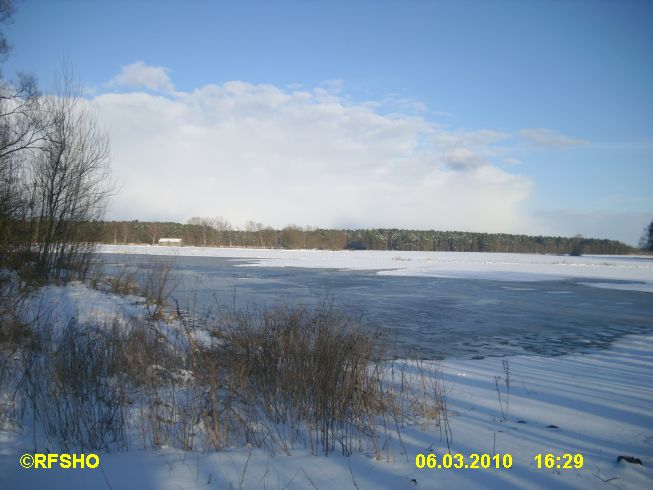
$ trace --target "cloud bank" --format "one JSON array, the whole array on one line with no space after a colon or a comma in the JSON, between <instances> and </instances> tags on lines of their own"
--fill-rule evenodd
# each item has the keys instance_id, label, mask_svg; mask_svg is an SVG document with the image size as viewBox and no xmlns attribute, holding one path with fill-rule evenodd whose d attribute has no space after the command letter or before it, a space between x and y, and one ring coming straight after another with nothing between
<instances>
[{"instance_id":1,"label":"cloud bank","mask_svg":"<svg viewBox=\"0 0 653 490\"><path fill-rule=\"evenodd\" d=\"M238 226L251 219L276 227L294 224L327 227L394 227L428 229L459 229L479 231L526 232L534 228L520 209L532 190L531 180L512 172L517 162L500 144L516 135L489 130L450 130L427 120L411 111L382 114L371 102L353 103L340 94L340 86L332 84L313 88L287 88L237 81L204 86L190 92L175 91L167 69L138 62L125 67L109 84L149 90L102 94L94 98L102 120L111 134L114 173L122 188L113 201L108 218L173 220L184 221L194 215L225 216ZM552 134L528 131L520 136L531 139ZM565 137L552 131L561 147Z\"/></svg>"}]
</instances>

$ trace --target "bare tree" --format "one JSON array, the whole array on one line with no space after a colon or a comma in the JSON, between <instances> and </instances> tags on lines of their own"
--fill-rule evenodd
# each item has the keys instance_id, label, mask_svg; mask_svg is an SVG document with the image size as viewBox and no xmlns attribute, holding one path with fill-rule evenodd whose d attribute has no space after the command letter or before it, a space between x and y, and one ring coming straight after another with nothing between
<instances>
[{"instance_id":1,"label":"bare tree","mask_svg":"<svg viewBox=\"0 0 653 490\"><path fill-rule=\"evenodd\" d=\"M96 115L89 105L81 96L81 87L74 79L69 68L64 67L61 79L56 81L54 93L43 100L42 114L47 126L47 131L39 150L31 161L32 203L32 218L36 223L35 240L37 251L37 272L49 277L63 277L85 271L95 244L80 242L83 236L87 237L88 224L102 219L107 201L112 189L109 182L109 144L108 135L99 129Z\"/></svg>"},{"instance_id":2,"label":"bare tree","mask_svg":"<svg viewBox=\"0 0 653 490\"><path fill-rule=\"evenodd\" d=\"M250 220L245 223L246 240L246 246L254 246L263 247L263 234L264 224Z\"/></svg>"},{"instance_id":3,"label":"bare tree","mask_svg":"<svg viewBox=\"0 0 653 490\"><path fill-rule=\"evenodd\" d=\"M46 132L46 123L42 117L41 102L34 77L21 74L16 82L10 82L0 79L0 254L10 250L14 252L21 248L28 250L31 237L26 215L29 208L26 161L30 159L43 142Z\"/></svg>"},{"instance_id":4,"label":"bare tree","mask_svg":"<svg viewBox=\"0 0 653 490\"><path fill-rule=\"evenodd\" d=\"M223 235L228 235L228 245L231 246L231 234L232 226L230 222L226 219L220 216L213 218L213 225L217 232L218 238L217 243L220 247L222 244Z\"/></svg>"},{"instance_id":5,"label":"bare tree","mask_svg":"<svg viewBox=\"0 0 653 490\"><path fill-rule=\"evenodd\" d=\"M245 246L250 246L255 245L254 238L257 228L257 224L254 220L250 220L245 222L244 226L245 236Z\"/></svg>"},{"instance_id":6,"label":"bare tree","mask_svg":"<svg viewBox=\"0 0 653 490\"><path fill-rule=\"evenodd\" d=\"M281 246L285 248L296 249L301 249L304 245L304 232L302 228L296 225L290 224L283 228L281 232L279 241Z\"/></svg>"},{"instance_id":7,"label":"bare tree","mask_svg":"<svg viewBox=\"0 0 653 490\"><path fill-rule=\"evenodd\" d=\"M206 230L204 224L204 218L197 216L193 217L191 217L187 222L188 225L191 225L195 227L199 227L201 229L202 233L202 242L203 246L206 246Z\"/></svg>"},{"instance_id":8,"label":"bare tree","mask_svg":"<svg viewBox=\"0 0 653 490\"><path fill-rule=\"evenodd\" d=\"M34 76L19 74L16 81L0 80L0 255L3 259L11 257L22 271L28 264L35 264L35 273L51 278L85 272L94 245L89 243L99 227L93 224L102 219L109 192L109 148L107 135L98 129L97 120L88 103L81 96L80 86L74 81L69 69L64 67L62 78L55 84L53 92L47 96L40 95ZM0 58L10 52L10 46L1 27L10 22L15 10L13 0L0 0Z\"/></svg>"},{"instance_id":9,"label":"bare tree","mask_svg":"<svg viewBox=\"0 0 653 490\"><path fill-rule=\"evenodd\" d=\"M19 73L16 81L8 81L0 76L0 162L5 163L11 155L29 149L37 148L44 136L45 123L39 110L40 102L39 93L35 77L29 74ZM10 23L16 8L11 0L0 0L0 25ZM0 29L0 57L6 55L10 50L10 46L3 32Z\"/></svg>"},{"instance_id":10,"label":"bare tree","mask_svg":"<svg viewBox=\"0 0 653 490\"><path fill-rule=\"evenodd\" d=\"M277 233L272 227L268 226L263 229L261 233L263 237L263 242L265 247L274 248L278 247Z\"/></svg>"},{"instance_id":11,"label":"bare tree","mask_svg":"<svg viewBox=\"0 0 653 490\"><path fill-rule=\"evenodd\" d=\"M156 222L152 222L147 225L146 230L147 235L152 239L152 244L153 246L160 237L161 231L161 227L160 223Z\"/></svg>"},{"instance_id":12,"label":"bare tree","mask_svg":"<svg viewBox=\"0 0 653 490\"><path fill-rule=\"evenodd\" d=\"M191 217L187 222L187 224L200 229L202 234L202 246L211 246L220 245L220 236L221 232L228 228L228 222L222 218L200 217Z\"/></svg>"},{"instance_id":13,"label":"bare tree","mask_svg":"<svg viewBox=\"0 0 653 490\"><path fill-rule=\"evenodd\" d=\"M0 75L0 261L22 270L30 263L32 231L32 223L29 216L30 211L28 161L38 149L44 139L46 126L41 110L41 99L34 76L19 73L16 80L8 80ZM14 2L10 0L0 0L0 61L4 60L11 48L4 34L3 26L11 23L15 11Z\"/></svg>"},{"instance_id":14,"label":"bare tree","mask_svg":"<svg viewBox=\"0 0 653 490\"><path fill-rule=\"evenodd\" d=\"M126 244L128 243L128 239L130 232L130 228L128 223L123 221L122 225L122 229L123 243Z\"/></svg>"}]
</instances>

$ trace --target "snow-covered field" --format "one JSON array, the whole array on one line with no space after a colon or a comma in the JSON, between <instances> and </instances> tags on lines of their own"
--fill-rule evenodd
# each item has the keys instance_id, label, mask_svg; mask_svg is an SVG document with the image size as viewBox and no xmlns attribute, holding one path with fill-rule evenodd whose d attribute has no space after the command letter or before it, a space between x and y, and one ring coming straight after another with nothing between
<instances>
[{"instance_id":1,"label":"snow-covered field","mask_svg":"<svg viewBox=\"0 0 653 490\"><path fill-rule=\"evenodd\" d=\"M30 421L26 420L22 431L0 431L0 489L40 488L55 489L107 488L116 489L243 488L292 489L447 488L651 488L653 476L653 335L623 337L608 350L557 357L516 356L510 358L510 395L506 392L504 367L500 358L476 360L447 360L442 365L447 393L453 453L512 454L513 466L509 469L416 469L415 456L432 451L439 456L447 452L440 428L423 420L412 420L400 429L401 440L396 432L390 433L390 441L379 460L372 454L312 456L304 449L292 450L290 456L279 455L271 457L262 449L236 448L218 452L194 453L167 448L156 451L133 449L127 452L101 453L101 470L23 469L18 462L21 454L33 452L33 436ZM116 296L92 290L78 284L63 288L51 287L42 292L43 301L55 307L58 322L73 314L82 320L88 316L101 316L114 309L130 314L139 311L134 298ZM537 469L534 456L544 454L583 454L584 463L581 469ZM643 466L617 461L619 455L634 456L642 460ZM415 362L407 361L407 371L415 369ZM394 372L401 370L399 361Z\"/></svg>"},{"instance_id":2,"label":"snow-covered field","mask_svg":"<svg viewBox=\"0 0 653 490\"><path fill-rule=\"evenodd\" d=\"M355 270L378 270L379 274L460 278L475 278L516 281L536 281L566 278L586 278L595 281L625 281L618 283L607 282L599 283L587 283L593 286L653 292L653 257L633 256L587 256L577 257L552 255L452 252L349 251L297 250L186 247L165 247L141 245L103 245L99 251L106 253L118 253L212 257L246 259L248 266L323 268Z\"/></svg>"}]
</instances>

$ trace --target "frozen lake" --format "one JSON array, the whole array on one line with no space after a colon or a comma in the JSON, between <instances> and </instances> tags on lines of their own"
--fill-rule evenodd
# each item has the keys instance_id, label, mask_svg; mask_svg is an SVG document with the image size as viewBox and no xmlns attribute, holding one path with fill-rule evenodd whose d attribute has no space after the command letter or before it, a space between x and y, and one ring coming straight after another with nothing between
<instances>
[{"instance_id":1,"label":"frozen lake","mask_svg":"<svg viewBox=\"0 0 653 490\"><path fill-rule=\"evenodd\" d=\"M285 304L312 307L329 300L371 329L379 328L392 347L389 355L420 358L477 357L523 354L557 355L606 347L623 334L653 332L653 297L651 293L589 286L592 282L605 285L607 280L578 277L550 280L511 281L476 278L460 278L381 275L374 270L339 270L324 268L268 267L265 263L243 268L252 259L196 256L179 256L174 258L179 270L180 283L173 295L182 306L191 292L197 292L198 310L203 313L239 310L255 311L261 308ZM108 273L128 262L134 266L163 258L147 255L123 253L102 253Z\"/></svg>"}]
</instances>

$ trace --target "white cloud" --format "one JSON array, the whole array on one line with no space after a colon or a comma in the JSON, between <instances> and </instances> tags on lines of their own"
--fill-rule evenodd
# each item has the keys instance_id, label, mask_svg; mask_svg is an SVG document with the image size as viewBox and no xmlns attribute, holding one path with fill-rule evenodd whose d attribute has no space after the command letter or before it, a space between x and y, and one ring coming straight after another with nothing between
<instances>
[{"instance_id":1,"label":"white cloud","mask_svg":"<svg viewBox=\"0 0 653 490\"><path fill-rule=\"evenodd\" d=\"M238 81L201 87L192 92L166 96L143 93L108 93L95 97L103 121L111 133L114 172L122 190L113 200L109 218L184 220L193 215L223 215L238 225L251 218L279 228L289 223L330 227L348 226L459 229L486 231L521 231L526 224L519 205L530 195L531 181L492 165L488 159L493 153L492 144L507 137L502 133L487 131L448 132L419 117L403 114L382 115L368 104L355 104L324 88L290 90Z\"/></svg>"},{"instance_id":2,"label":"white cloud","mask_svg":"<svg viewBox=\"0 0 653 490\"><path fill-rule=\"evenodd\" d=\"M109 81L107 85L111 87L145 88L151 90L163 92L170 92L174 91L174 86L168 74L169 69L165 67L154 66L150 66L141 61L122 66L121 72Z\"/></svg>"},{"instance_id":3,"label":"white cloud","mask_svg":"<svg viewBox=\"0 0 653 490\"><path fill-rule=\"evenodd\" d=\"M518 134L529 142L534 145L548 148L559 149L586 144L587 141L579 139L575 139L550 129L542 128L532 128L528 129L523 129L518 132Z\"/></svg>"}]
</instances>

